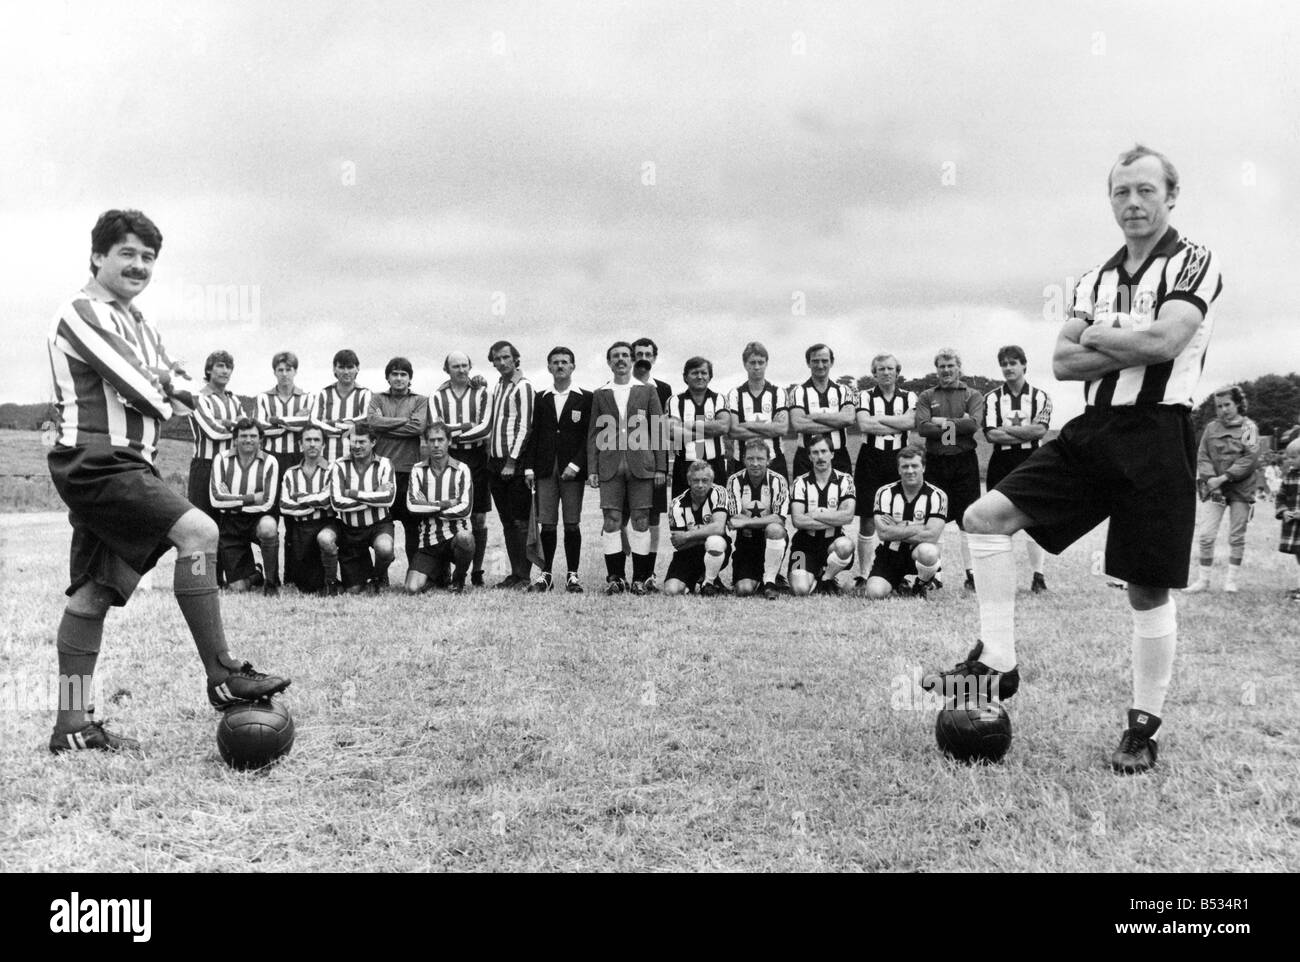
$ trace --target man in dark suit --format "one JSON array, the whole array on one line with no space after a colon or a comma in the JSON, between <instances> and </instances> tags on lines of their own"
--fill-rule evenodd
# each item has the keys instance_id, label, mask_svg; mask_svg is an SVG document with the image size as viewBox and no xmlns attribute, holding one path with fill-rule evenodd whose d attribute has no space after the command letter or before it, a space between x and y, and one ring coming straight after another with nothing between
<instances>
[{"instance_id":1,"label":"man in dark suit","mask_svg":"<svg viewBox=\"0 0 1300 962\"><path fill-rule=\"evenodd\" d=\"M625 579L625 557L620 534L626 497L632 524L629 540L633 563L632 594L646 594L646 581L653 573L650 551L650 513L655 490L666 485L667 457L666 428L662 405L653 386L632 381L632 346L620 340L607 349L607 361L614 378L594 393L588 442L589 484L599 488L603 522L602 540L607 568L606 594L616 594L629 589Z\"/></svg>"},{"instance_id":2,"label":"man in dark suit","mask_svg":"<svg viewBox=\"0 0 1300 962\"><path fill-rule=\"evenodd\" d=\"M570 384L576 364L572 349L557 346L549 352L547 363L553 378L553 388L540 393L535 404L533 425L521 459L526 480L535 486L541 530L540 537L544 561L542 571L529 587L529 592L544 592L552 589L552 567L557 545L557 527L561 504L563 505L564 541L567 572L565 590L572 593L583 592L578 573L581 546L580 521L588 461L587 445L592 406L592 394Z\"/></svg>"}]
</instances>

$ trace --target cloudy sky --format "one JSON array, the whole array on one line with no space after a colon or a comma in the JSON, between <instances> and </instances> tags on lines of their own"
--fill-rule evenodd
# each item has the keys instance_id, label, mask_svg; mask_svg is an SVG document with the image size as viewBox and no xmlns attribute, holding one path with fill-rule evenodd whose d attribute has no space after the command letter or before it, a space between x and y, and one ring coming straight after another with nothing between
<instances>
[{"instance_id":1,"label":"cloudy sky","mask_svg":"<svg viewBox=\"0 0 1300 962\"><path fill-rule=\"evenodd\" d=\"M0 156L0 243L7 271L0 311L10 364L0 400L48 400L44 339L55 308L85 281L89 227L104 208L135 205L153 216L166 237L153 286L138 302L176 354L196 365L217 347L236 355L235 388L247 394L270 386L269 356L285 347L300 354L304 387L326 384L333 350L350 346L362 356L362 383L382 387L382 364L397 353L415 361L417 390L435 387L445 352L465 348L484 371L489 342L508 336L523 350L525 372L545 384L544 353L557 343L578 351L577 382L594 386L607 379L602 352L610 340L648 334L661 343L661 377L676 384L686 356L711 356L722 387L741 380L741 346L753 338L770 346L774 380L803 379L802 348L819 339L836 348L836 373L864 373L873 353L892 349L912 375L931 369L936 347L956 346L970 371L996 377L996 347L1018 341L1029 351L1031 379L1052 391L1063 414L1079 410L1081 387L1052 381L1049 360L1058 322L1043 317L1063 286L1120 246L1104 190L1114 156L1138 139L1170 154L1184 180L1174 224L1220 256L1226 283L1203 385L1299 367L1291 283L1300 232L1295 166L1300 129L1300 15L1283 5L1199 3L954 3L570 2L185 4L6 3L0 53L6 150Z\"/></svg>"}]
</instances>

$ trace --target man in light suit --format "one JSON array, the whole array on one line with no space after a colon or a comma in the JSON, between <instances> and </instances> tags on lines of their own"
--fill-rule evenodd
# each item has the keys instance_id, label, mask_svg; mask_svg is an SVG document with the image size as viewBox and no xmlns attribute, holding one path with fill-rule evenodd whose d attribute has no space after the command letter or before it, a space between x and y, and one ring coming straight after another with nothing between
<instances>
[{"instance_id":1,"label":"man in light suit","mask_svg":"<svg viewBox=\"0 0 1300 962\"><path fill-rule=\"evenodd\" d=\"M667 460L666 425L662 405L653 386L632 381L632 346L619 340L607 350L607 361L614 378L594 393L587 447L590 486L599 488L603 522L602 540L607 570L606 594L616 594L628 590L637 595L646 594L646 580L653 572L650 551L649 517L655 489L666 485ZM632 530L628 538L633 559L633 573L630 588L625 579L625 558L620 535L625 497L631 514Z\"/></svg>"},{"instance_id":2,"label":"man in light suit","mask_svg":"<svg viewBox=\"0 0 1300 962\"><path fill-rule=\"evenodd\" d=\"M588 436L591 418L592 393L572 385L571 378L576 365L573 350L558 345L550 351L547 363L554 379L553 388L540 393L534 407L533 424L521 458L525 479L536 487L543 562L542 571L528 588L530 592L546 592L552 589L552 567L557 545L557 527L562 503L563 510L565 559L567 570L565 590L573 594L583 592L578 573L581 545L580 523L584 488L588 467Z\"/></svg>"}]
</instances>

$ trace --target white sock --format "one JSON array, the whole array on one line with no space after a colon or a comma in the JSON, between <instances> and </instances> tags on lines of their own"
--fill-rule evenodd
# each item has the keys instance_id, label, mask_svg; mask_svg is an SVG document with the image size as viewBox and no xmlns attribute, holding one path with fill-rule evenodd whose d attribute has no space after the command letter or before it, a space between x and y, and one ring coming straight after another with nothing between
<instances>
[{"instance_id":1,"label":"white sock","mask_svg":"<svg viewBox=\"0 0 1300 962\"><path fill-rule=\"evenodd\" d=\"M1036 542L1033 538L1026 534L1027 544L1027 553L1033 574L1044 574L1045 560L1046 553L1044 548Z\"/></svg>"},{"instance_id":2,"label":"white sock","mask_svg":"<svg viewBox=\"0 0 1300 962\"><path fill-rule=\"evenodd\" d=\"M919 562L915 562L917 574L917 580L923 582L928 582L932 580L940 566L936 563L935 565L925 565Z\"/></svg>"},{"instance_id":3,"label":"white sock","mask_svg":"<svg viewBox=\"0 0 1300 962\"><path fill-rule=\"evenodd\" d=\"M972 550L970 543L970 536L963 530L959 528L959 532L962 558L965 570L969 571L973 571ZM977 580L977 585L982 589ZM1008 540L1008 551L1010 549Z\"/></svg>"},{"instance_id":4,"label":"white sock","mask_svg":"<svg viewBox=\"0 0 1300 962\"><path fill-rule=\"evenodd\" d=\"M650 553L651 534L649 530L640 531L632 529L627 532L630 549L632 554L637 555L645 555Z\"/></svg>"},{"instance_id":5,"label":"white sock","mask_svg":"<svg viewBox=\"0 0 1300 962\"><path fill-rule=\"evenodd\" d=\"M1240 565L1229 564L1227 571L1226 584L1235 585Z\"/></svg>"},{"instance_id":6,"label":"white sock","mask_svg":"<svg viewBox=\"0 0 1300 962\"><path fill-rule=\"evenodd\" d=\"M726 549L725 542L720 537L712 536L707 541L704 561L705 573L705 582L709 583L718 577L722 568Z\"/></svg>"},{"instance_id":7,"label":"white sock","mask_svg":"<svg viewBox=\"0 0 1300 962\"><path fill-rule=\"evenodd\" d=\"M1016 666L1014 635L1015 566L1010 535L974 534L963 535L963 548L968 544L978 589L977 594L980 618L980 639L984 646L980 660L995 671L1007 671Z\"/></svg>"},{"instance_id":8,"label":"white sock","mask_svg":"<svg viewBox=\"0 0 1300 962\"><path fill-rule=\"evenodd\" d=\"M841 558L833 549L828 552L827 562L823 576L824 580L833 580L851 564L853 558L845 559Z\"/></svg>"},{"instance_id":9,"label":"white sock","mask_svg":"<svg viewBox=\"0 0 1300 962\"><path fill-rule=\"evenodd\" d=\"M1198 579L1207 584L1210 582L1211 578L1212 565L1200 565L1199 570Z\"/></svg>"},{"instance_id":10,"label":"white sock","mask_svg":"<svg viewBox=\"0 0 1300 962\"><path fill-rule=\"evenodd\" d=\"M864 536L859 534L857 545L858 551L859 573L864 577L868 576L872 563L875 547L875 534Z\"/></svg>"},{"instance_id":11,"label":"white sock","mask_svg":"<svg viewBox=\"0 0 1300 962\"><path fill-rule=\"evenodd\" d=\"M1146 611L1133 611L1134 632L1132 642L1133 699L1132 707L1160 717L1171 678L1176 646L1176 607L1171 597L1165 605Z\"/></svg>"},{"instance_id":12,"label":"white sock","mask_svg":"<svg viewBox=\"0 0 1300 962\"><path fill-rule=\"evenodd\" d=\"M602 553L607 555L618 554L624 554L623 541L623 533L621 529L613 532L602 531L601 538Z\"/></svg>"},{"instance_id":13,"label":"white sock","mask_svg":"<svg viewBox=\"0 0 1300 962\"><path fill-rule=\"evenodd\" d=\"M781 562L784 557L787 543L784 538L766 539L763 571L764 583L774 583L780 572Z\"/></svg>"}]
</instances>

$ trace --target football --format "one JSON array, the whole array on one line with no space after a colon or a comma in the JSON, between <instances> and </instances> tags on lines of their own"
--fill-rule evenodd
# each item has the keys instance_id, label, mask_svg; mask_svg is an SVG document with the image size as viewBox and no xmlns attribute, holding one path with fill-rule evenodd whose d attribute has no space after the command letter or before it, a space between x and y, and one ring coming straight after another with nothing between
<instances>
[{"instance_id":1,"label":"football","mask_svg":"<svg viewBox=\"0 0 1300 962\"><path fill-rule=\"evenodd\" d=\"M1012 737L1010 716L1000 703L993 702L982 706L968 704L941 710L936 718L935 735L939 748L951 758L969 763L978 762L998 762L1010 748Z\"/></svg>"},{"instance_id":2,"label":"football","mask_svg":"<svg viewBox=\"0 0 1300 962\"><path fill-rule=\"evenodd\" d=\"M262 768L289 752L295 740L295 727L291 714L283 704L276 704L269 699L257 702L238 704L224 710L217 729L217 746L222 759L233 768L243 770Z\"/></svg>"}]
</instances>

